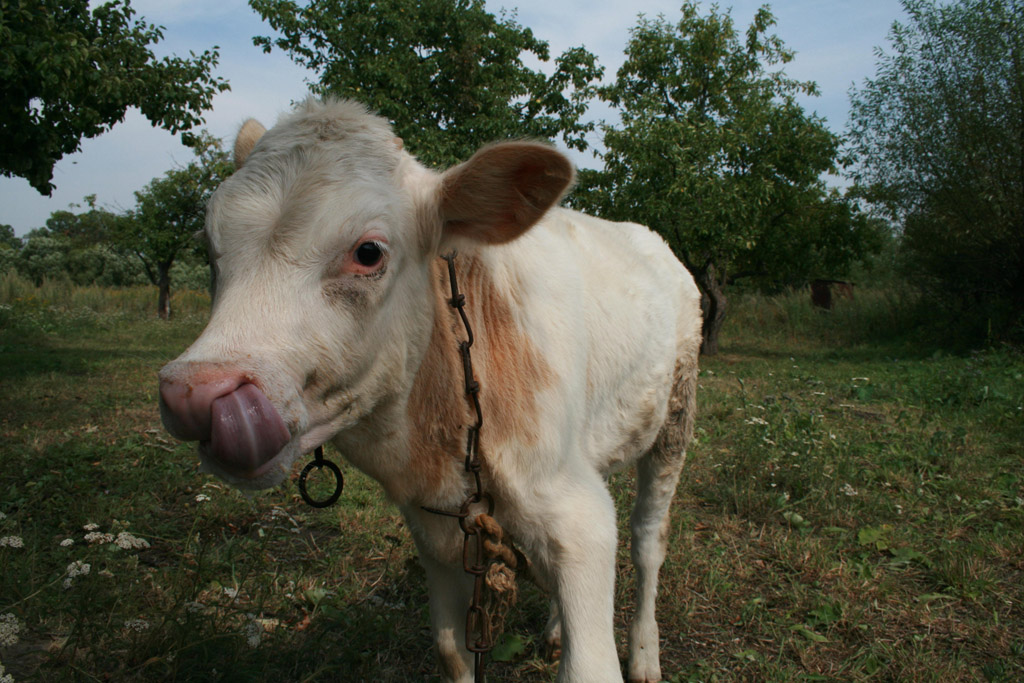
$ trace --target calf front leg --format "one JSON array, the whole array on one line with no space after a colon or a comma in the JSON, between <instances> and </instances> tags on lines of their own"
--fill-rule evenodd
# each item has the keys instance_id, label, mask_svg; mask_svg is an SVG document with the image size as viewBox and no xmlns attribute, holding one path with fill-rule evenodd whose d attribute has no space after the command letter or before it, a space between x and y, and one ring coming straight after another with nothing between
<instances>
[{"instance_id":1,"label":"calf front leg","mask_svg":"<svg viewBox=\"0 0 1024 683\"><path fill-rule=\"evenodd\" d=\"M467 610L472 600L473 580L461 567L451 567L440 563L421 553L421 563L426 573L432 628L441 676L444 683L474 683L474 657L465 647L465 630Z\"/></svg>"},{"instance_id":2,"label":"calf front leg","mask_svg":"<svg viewBox=\"0 0 1024 683\"><path fill-rule=\"evenodd\" d=\"M528 533L543 534L530 543L541 550L537 558L553 581L560 619L562 654L558 677L561 683L589 683L622 682L622 676L616 648L613 624L616 532L614 504L600 476L575 473L564 486L547 490L548 496L538 501L535 510L544 516Z\"/></svg>"}]
</instances>

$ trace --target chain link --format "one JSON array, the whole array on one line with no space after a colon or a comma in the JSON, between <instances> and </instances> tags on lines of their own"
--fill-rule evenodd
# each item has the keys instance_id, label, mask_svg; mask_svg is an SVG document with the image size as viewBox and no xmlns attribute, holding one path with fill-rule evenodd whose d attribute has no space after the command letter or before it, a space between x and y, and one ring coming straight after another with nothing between
<instances>
[{"instance_id":1,"label":"chain link","mask_svg":"<svg viewBox=\"0 0 1024 683\"><path fill-rule=\"evenodd\" d=\"M493 522L494 500L484 489L481 475L483 463L480 448L480 432L483 425L483 417L479 395L480 387L473 372L471 348L475 339L465 310L466 296L459 291L455 268L456 251L443 256L447 263L451 293L449 304L457 310L468 337L458 344L463 366L465 392L475 412L475 423L468 427L466 447L465 469L473 478L474 489L465 500L457 513L426 507L422 508L429 512L457 518L464 534L463 551L463 570L474 579L472 600L467 612L465 629L467 650L474 654L475 680L479 683L484 681L483 656L494 647L491 618L485 607L486 576L491 565L486 548L485 535L494 535L482 527L479 520L485 513Z\"/></svg>"}]
</instances>

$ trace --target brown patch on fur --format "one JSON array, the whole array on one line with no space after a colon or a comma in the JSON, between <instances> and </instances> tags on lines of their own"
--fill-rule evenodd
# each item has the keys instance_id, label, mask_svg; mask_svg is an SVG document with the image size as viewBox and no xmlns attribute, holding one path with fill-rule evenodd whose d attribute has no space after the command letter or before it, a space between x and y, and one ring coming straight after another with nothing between
<instances>
[{"instance_id":1,"label":"brown patch on fur","mask_svg":"<svg viewBox=\"0 0 1024 683\"><path fill-rule=\"evenodd\" d=\"M697 363L696 358L696 349L692 355L677 359L674 375L673 386L670 396L666 418L651 450L652 454L665 461L683 457L693 434L696 412Z\"/></svg>"},{"instance_id":2,"label":"brown patch on fur","mask_svg":"<svg viewBox=\"0 0 1024 683\"><path fill-rule=\"evenodd\" d=\"M538 439L539 421L536 392L551 383L552 371L514 320L509 302L500 294L481 261L460 255L456 262L460 290L466 297L466 309L475 337L472 353L474 372L481 386L481 401L484 421L481 433L481 445L486 466L488 445L515 441L526 445ZM458 312L449 305L450 295L446 265L440 258L431 268L435 308L435 320L429 345L413 385L408 405L410 432L411 477L420 484L420 491L438 492L445 471L454 464L462 468L467 428L475 418L465 389L459 342L466 338Z\"/></svg>"},{"instance_id":3,"label":"brown patch on fur","mask_svg":"<svg viewBox=\"0 0 1024 683\"><path fill-rule=\"evenodd\" d=\"M436 646L439 666L444 680L461 680L468 671L457 649L452 649L437 643Z\"/></svg>"},{"instance_id":4,"label":"brown patch on fur","mask_svg":"<svg viewBox=\"0 0 1024 683\"><path fill-rule=\"evenodd\" d=\"M551 384L553 374L550 367L515 321L510 303L497 289L482 263L478 259L469 258L462 261L459 276L460 288L466 296L467 311L476 339L473 349L474 370L481 385L481 396L484 424L481 435L483 445L514 441L524 444L536 443L539 431L539 418L536 393Z\"/></svg>"},{"instance_id":5,"label":"brown patch on fur","mask_svg":"<svg viewBox=\"0 0 1024 683\"><path fill-rule=\"evenodd\" d=\"M446 285L446 275L443 271L444 264L439 261L431 266L431 281L433 292L435 315L430 341L413 384L408 403L410 472L411 483L426 492L436 492L440 486L446 463L450 466L465 449L463 431L468 422L468 415L463 399L462 367L459 360L458 343L443 290Z\"/></svg>"}]
</instances>

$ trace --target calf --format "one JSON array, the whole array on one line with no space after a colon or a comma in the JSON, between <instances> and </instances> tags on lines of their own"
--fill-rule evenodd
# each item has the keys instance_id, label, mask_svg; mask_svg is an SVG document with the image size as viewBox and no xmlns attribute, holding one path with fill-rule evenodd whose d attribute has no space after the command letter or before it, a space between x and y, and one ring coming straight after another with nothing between
<instances>
[{"instance_id":1,"label":"calf","mask_svg":"<svg viewBox=\"0 0 1024 683\"><path fill-rule=\"evenodd\" d=\"M439 255L457 247L456 269L476 338L473 357L485 422L481 435L484 487L495 498L495 517L533 564L533 571L553 590L554 606L546 637L562 649L559 681L622 681L613 628L616 517L605 479L617 469L636 463L639 487L632 517L632 556L638 575L638 608L629 630L629 679L660 681L659 637L654 615L657 575L665 553L668 513L693 426L700 327L699 296L693 280L661 238L640 225L608 222L554 207L573 181L573 167L563 155L544 145L514 141L483 148L468 161L441 174L427 169L401 148L386 122L353 102L308 100L268 131L250 120L239 135L235 151L238 170L218 188L207 209L206 233L216 282L211 319L198 340L160 372L160 406L165 427L178 438L197 441L205 468L241 488L270 488L287 477L295 458L330 440L352 464L378 481L406 518L427 575L434 637L444 681L472 681L471 656L463 645L473 579L462 570L462 534L457 521L423 509L458 509L472 487L461 457L471 410L465 396L457 341L465 334L449 302L446 267Z\"/></svg>"}]
</instances>

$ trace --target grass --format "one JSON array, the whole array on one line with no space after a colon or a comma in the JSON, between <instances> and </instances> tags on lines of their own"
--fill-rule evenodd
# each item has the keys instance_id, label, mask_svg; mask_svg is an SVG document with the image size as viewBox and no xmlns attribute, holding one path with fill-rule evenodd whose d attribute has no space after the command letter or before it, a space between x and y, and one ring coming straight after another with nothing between
<instances>
[{"instance_id":1,"label":"grass","mask_svg":"<svg viewBox=\"0 0 1024 683\"><path fill-rule=\"evenodd\" d=\"M675 506L659 602L664 674L671 681L1014 681L1024 678L1024 452L1024 359L1011 348L955 357L912 333L892 335L915 322L913 306L880 294L862 293L829 315L811 310L806 295L735 297L718 357L702 359L699 426ZM151 320L152 289L104 292L18 290L0 280L0 637L0 663L14 680L377 681L436 681L424 582L408 532L375 483L346 467L346 491L335 508L317 512L301 504L294 484L249 498L197 472L194 451L164 435L156 409L156 370L193 340L204 324L203 294L178 295L176 320ZM525 585L508 623L509 660L488 664L492 680L550 681L558 668L541 657L539 635L547 616L545 595ZM625 655L625 620L634 592L626 538L633 475L627 471L611 480L622 524L616 604L621 655Z\"/></svg>"}]
</instances>

